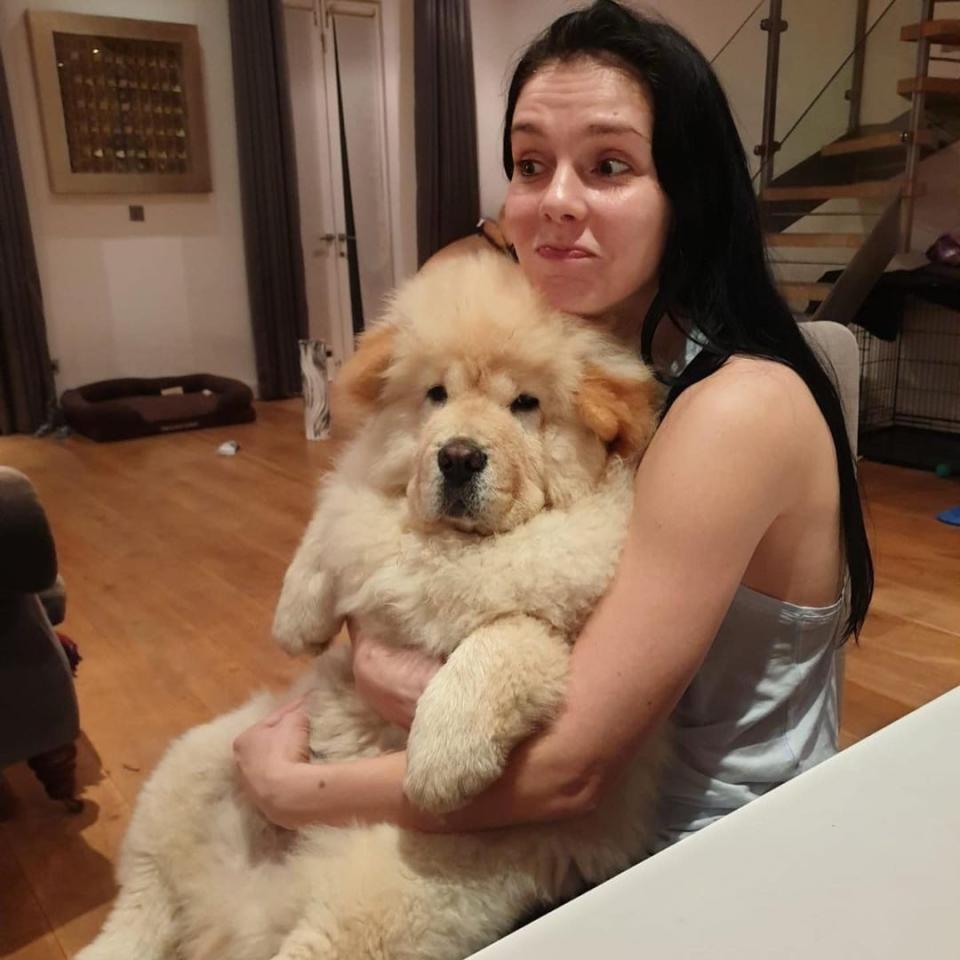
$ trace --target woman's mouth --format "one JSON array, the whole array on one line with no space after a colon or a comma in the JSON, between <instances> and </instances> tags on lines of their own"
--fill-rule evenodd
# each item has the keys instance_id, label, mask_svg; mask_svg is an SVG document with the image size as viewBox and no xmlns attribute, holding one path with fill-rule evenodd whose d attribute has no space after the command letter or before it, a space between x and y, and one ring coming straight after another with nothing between
<instances>
[{"instance_id":1,"label":"woman's mouth","mask_svg":"<svg viewBox=\"0 0 960 960\"><path fill-rule=\"evenodd\" d=\"M576 247L567 247L548 245L541 245L536 248L536 253L545 259L565 261L568 260L579 260L588 259L594 256L590 252L582 248Z\"/></svg>"}]
</instances>

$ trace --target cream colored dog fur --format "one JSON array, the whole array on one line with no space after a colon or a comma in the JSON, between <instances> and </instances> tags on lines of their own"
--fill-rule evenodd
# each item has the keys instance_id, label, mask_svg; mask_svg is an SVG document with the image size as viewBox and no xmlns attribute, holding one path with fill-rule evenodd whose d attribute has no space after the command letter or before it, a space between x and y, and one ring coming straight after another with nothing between
<instances>
[{"instance_id":1,"label":"cream colored dog fur","mask_svg":"<svg viewBox=\"0 0 960 960\"><path fill-rule=\"evenodd\" d=\"M563 697L570 644L613 576L625 532L635 463L653 431L658 394L647 371L624 347L583 323L548 310L512 263L492 252L432 265L399 290L383 322L368 333L340 378L338 404L360 412L355 435L321 488L317 509L285 578L275 620L275 638L291 653L324 651L346 616L386 642L419 648L446 660L420 700L410 736L376 716L354 692L348 656L339 646L321 655L303 686L310 690L311 749L320 761L372 755L407 747L406 793L422 809L444 813L462 805L498 778L512 748L557 712ZM651 746L594 813L575 820L466 835L413 834L386 824L345 828L318 826L292 833L272 826L245 800L234 779L231 740L273 706L263 696L175 741L141 793L121 855L118 900L100 936L77 959L86 960L458 960L504 934L534 905L558 901L614 874L644 856L649 833L657 761Z\"/></svg>"}]
</instances>

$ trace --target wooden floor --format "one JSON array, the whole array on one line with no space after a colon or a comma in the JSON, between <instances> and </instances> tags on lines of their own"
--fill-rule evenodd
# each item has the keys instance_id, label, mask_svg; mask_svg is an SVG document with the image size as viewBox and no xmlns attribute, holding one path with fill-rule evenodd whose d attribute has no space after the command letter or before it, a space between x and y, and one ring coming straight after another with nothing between
<instances>
[{"instance_id":1,"label":"wooden floor","mask_svg":"<svg viewBox=\"0 0 960 960\"><path fill-rule=\"evenodd\" d=\"M299 400L260 405L256 424L102 446L75 437L65 441L0 437L0 462L18 467L31 477L51 519L69 595L67 618L61 629L79 644L84 658L77 681L81 712L80 773L87 808L74 818L46 799L25 766L9 767L0 783L0 957L21 960L64 960L90 940L102 921L114 892L112 865L139 786L174 735L238 703L256 688L282 686L294 673L293 665L270 644L269 624L282 576L311 510L314 482L329 458L324 444L303 441ZM866 463L862 470L878 567L878 589L861 645L848 648L843 742L859 739L960 683L960 529L935 522L934 513L960 502L960 482ZM224 439L238 439L242 449L233 459L215 455Z\"/></svg>"}]
</instances>

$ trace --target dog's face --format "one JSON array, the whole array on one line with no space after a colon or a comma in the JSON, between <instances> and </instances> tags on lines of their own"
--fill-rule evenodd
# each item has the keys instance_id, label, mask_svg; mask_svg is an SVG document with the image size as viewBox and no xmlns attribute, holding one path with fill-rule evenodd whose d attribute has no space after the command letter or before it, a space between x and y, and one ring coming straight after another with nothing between
<instances>
[{"instance_id":1,"label":"dog's face","mask_svg":"<svg viewBox=\"0 0 960 960\"><path fill-rule=\"evenodd\" d=\"M660 393L645 367L624 347L581 322L549 310L511 262L493 253L435 264L401 287L384 321L363 337L354 358L340 371L335 408L367 411L361 439L388 466L379 477L380 487L405 490L413 518L424 526L444 524L482 535L508 531L547 507L565 506L589 491L602 475L610 456L638 456L652 435Z\"/></svg>"}]
</instances>

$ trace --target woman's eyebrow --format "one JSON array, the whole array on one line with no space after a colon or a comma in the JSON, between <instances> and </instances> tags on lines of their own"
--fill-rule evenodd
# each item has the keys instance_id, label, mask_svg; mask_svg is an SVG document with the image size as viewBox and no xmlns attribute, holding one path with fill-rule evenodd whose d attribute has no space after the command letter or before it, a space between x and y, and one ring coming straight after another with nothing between
<instances>
[{"instance_id":1,"label":"woman's eyebrow","mask_svg":"<svg viewBox=\"0 0 960 960\"><path fill-rule=\"evenodd\" d=\"M519 122L514 122L511 127L511 134L521 133L525 133L537 136L543 136L543 131L534 123L528 121L526 122L521 121Z\"/></svg>"},{"instance_id":2,"label":"woman's eyebrow","mask_svg":"<svg viewBox=\"0 0 960 960\"><path fill-rule=\"evenodd\" d=\"M649 141L650 137L630 124L611 122L593 122L585 128L584 133L589 136L632 134L639 136L645 140ZM525 133L535 136L545 136L543 130L534 123L527 121L519 121L512 124L511 129L511 134Z\"/></svg>"},{"instance_id":3,"label":"woman's eyebrow","mask_svg":"<svg viewBox=\"0 0 960 960\"><path fill-rule=\"evenodd\" d=\"M585 132L589 135L605 135L634 134L644 139L649 141L650 137L630 124L611 122L598 122L589 124Z\"/></svg>"}]
</instances>

